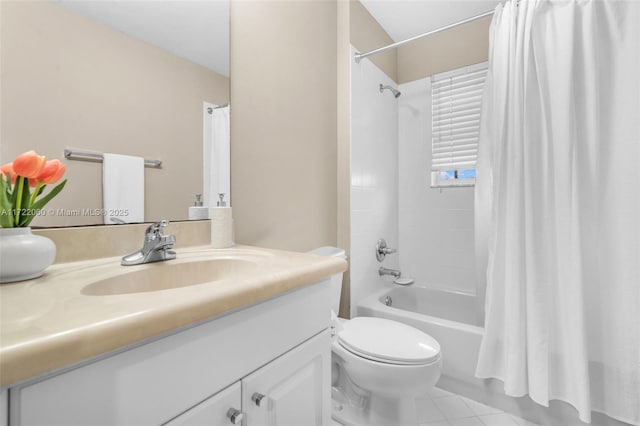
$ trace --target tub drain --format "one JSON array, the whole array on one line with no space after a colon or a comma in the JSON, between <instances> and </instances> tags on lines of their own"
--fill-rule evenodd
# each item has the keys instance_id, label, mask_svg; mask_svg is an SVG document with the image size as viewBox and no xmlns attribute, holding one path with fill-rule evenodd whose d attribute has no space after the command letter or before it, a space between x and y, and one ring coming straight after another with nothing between
<instances>
[{"instance_id":1,"label":"tub drain","mask_svg":"<svg viewBox=\"0 0 640 426\"><path fill-rule=\"evenodd\" d=\"M391 306L392 304L392 298L390 296L386 296L384 300L385 305L387 306Z\"/></svg>"}]
</instances>

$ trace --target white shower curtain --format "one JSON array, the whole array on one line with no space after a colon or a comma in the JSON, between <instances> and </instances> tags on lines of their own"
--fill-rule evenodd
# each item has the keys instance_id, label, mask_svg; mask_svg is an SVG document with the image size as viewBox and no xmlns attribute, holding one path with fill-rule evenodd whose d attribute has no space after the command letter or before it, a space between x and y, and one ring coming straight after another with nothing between
<instances>
[{"instance_id":1,"label":"white shower curtain","mask_svg":"<svg viewBox=\"0 0 640 426\"><path fill-rule=\"evenodd\" d=\"M522 0L497 7L492 23L490 61L483 106L476 187L476 219L478 259L485 259L486 287L485 331L476 372L477 377L501 379L508 396L529 395L535 402L547 406L549 400L558 399L574 405L582 421L590 422L591 409L638 426L640 420L640 2L605 0Z\"/></svg>"},{"instance_id":2,"label":"white shower curtain","mask_svg":"<svg viewBox=\"0 0 640 426\"><path fill-rule=\"evenodd\" d=\"M225 106L212 108L212 112L204 126L209 126L205 131L206 138L204 148L204 197L205 205L211 207L216 206L219 193L224 193L227 206L231 206L230 181L230 106Z\"/></svg>"}]
</instances>

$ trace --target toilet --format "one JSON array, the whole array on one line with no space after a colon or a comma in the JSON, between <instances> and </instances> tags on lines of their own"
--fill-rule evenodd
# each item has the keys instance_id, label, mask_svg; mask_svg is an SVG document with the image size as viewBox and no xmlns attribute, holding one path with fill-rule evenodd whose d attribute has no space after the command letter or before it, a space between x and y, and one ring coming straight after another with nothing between
<instances>
[{"instance_id":1,"label":"toilet","mask_svg":"<svg viewBox=\"0 0 640 426\"><path fill-rule=\"evenodd\" d=\"M348 320L337 318L343 274L335 274L331 279L332 325L332 416L335 421L347 426L381 425L408 426L418 426L416 399L425 395L436 383L440 377L442 362L439 344L434 338L415 328L399 322L376 317L358 317ZM316 255L345 258L344 250L333 247L322 247L309 252Z\"/></svg>"}]
</instances>

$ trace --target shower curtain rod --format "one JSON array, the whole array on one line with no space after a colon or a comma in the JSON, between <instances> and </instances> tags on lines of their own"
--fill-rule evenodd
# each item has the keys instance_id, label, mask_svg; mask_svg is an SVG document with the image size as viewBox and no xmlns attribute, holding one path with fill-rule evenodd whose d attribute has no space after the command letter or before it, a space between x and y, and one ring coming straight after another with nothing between
<instances>
[{"instance_id":1,"label":"shower curtain rod","mask_svg":"<svg viewBox=\"0 0 640 426\"><path fill-rule=\"evenodd\" d=\"M223 104L212 108L213 107L208 107L207 110L208 114L212 114L213 112L213 110L225 108L229 106L229 104L228 102Z\"/></svg>"},{"instance_id":2,"label":"shower curtain rod","mask_svg":"<svg viewBox=\"0 0 640 426\"><path fill-rule=\"evenodd\" d=\"M495 12L492 10L480 14L454 23L404 40L364 53L360 53L356 52L354 55L356 63L359 63L361 59L391 49L398 47L421 38L427 36L441 32L478 19L491 15Z\"/></svg>"}]
</instances>

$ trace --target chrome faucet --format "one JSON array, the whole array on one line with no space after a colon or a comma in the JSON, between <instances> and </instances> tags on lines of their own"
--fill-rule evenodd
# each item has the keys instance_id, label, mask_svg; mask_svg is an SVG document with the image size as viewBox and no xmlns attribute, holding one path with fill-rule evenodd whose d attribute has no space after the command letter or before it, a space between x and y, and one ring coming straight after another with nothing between
<instances>
[{"instance_id":1,"label":"chrome faucet","mask_svg":"<svg viewBox=\"0 0 640 426\"><path fill-rule=\"evenodd\" d=\"M401 271L397 270L380 267L378 270L380 276L387 275L394 276L392 277L399 278L401 275Z\"/></svg>"},{"instance_id":2,"label":"chrome faucet","mask_svg":"<svg viewBox=\"0 0 640 426\"><path fill-rule=\"evenodd\" d=\"M175 235L164 235L163 230L169 223L166 219L151 225L146 229L144 243L142 249L123 257L121 263L122 265L127 266L154 262L175 259L176 257L176 252L171 250L176 241Z\"/></svg>"}]
</instances>

